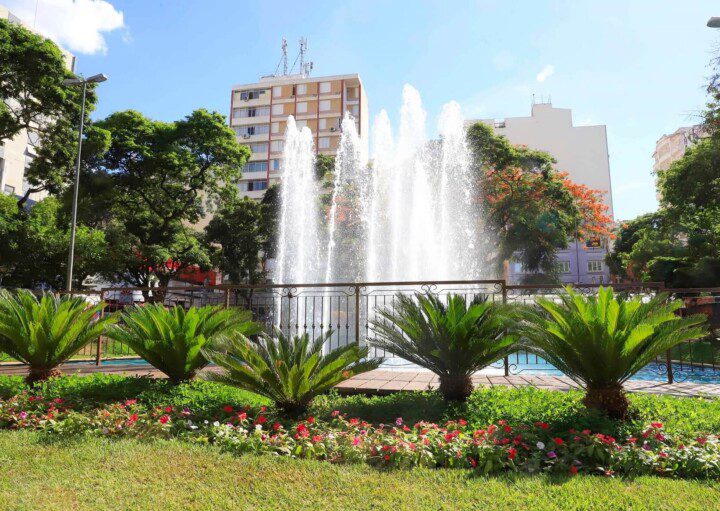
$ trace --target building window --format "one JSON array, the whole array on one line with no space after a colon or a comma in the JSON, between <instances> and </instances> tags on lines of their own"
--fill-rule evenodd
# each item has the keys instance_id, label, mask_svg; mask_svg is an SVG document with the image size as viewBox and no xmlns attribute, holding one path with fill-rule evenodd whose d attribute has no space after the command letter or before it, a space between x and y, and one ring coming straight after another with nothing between
<instances>
[{"instance_id":1,"label":"building window","mask_svg":"<svg viewBox=\"0 0 720 511\"><path fill-rule=\"evenodd\" d=\"M601 260L589 260L587 263L587 268L589 273L596 273L603 272L603 261Z\"/></svg>"},{"instance_id":2,"label":"building window","mask_svg":"<svg viewBox=\"0 0 720 511\"><path fill-rule=\"evenodd\" d=\"M284 143L282 140L273 140L275 141L271 141L270 147L270 151L274 153L283 151Z\"/></svg>"},{"instance_id":3,"label":"building window","mask_svg":"<svg viewBox=\"0 0 720 511\"><path fill-rule=\"evenodd\" d=\"M10 185L7 185L7 183L4 187L4 192L9 195L14 195L15 193L15 187Z\"/></svg>"},{"instance_id":4,"label":"building window","mask_svg":"<svg viewBox=\"0 0 720 511\"><path fill-rule=\"evenodd\" d=\"M558 270L556 270L560 273L566 273L564 274L570 273L570 262L568 261L558 261Z\"/></svg>"},{"instance_id":5,"label":"building window","mask_svg":"<svg viewBox=\"0 0 720 511\"><path fill-rule=\"evenodd\" d=\"M319 140L318 145L320 149L329 149L330 147L330 141L329 137L320 137Z\"/></svg>"},{"instance_id":6,"label":"building window","mask_svg":"<svg viewBox=\"0 0 720 511\"><path fill-rule=\"evenodd\" d=\"M235 127L234 130L238 136L249 137L249 136L267 134L269 133L269 124L261 124L259 125L251 125Z\"/></svg>"},{"instance_id":7,"label":"building window","mask_svg":"<svg viewBox=\"0 0 720 511\"><path fill-rule=\"evenodd\" d=\"M321 94L324 93L330 93L331 91L331 82L321 82L319 85L319 91Z\"/></svg>"},{"instance_id":8,"label":"building window","mask_svg":"<svg viewBox=\"0 0 720 511\"><path fill-rule=\"evenodd\" d=\"M296 112L299 113L307 113L307 103L305 102L299 102L298 104L297 102L297 107Z\"/></svg>"},{"instance_id":9,"label":"building window","mask_svg":"<svg viewBox=\"0 0 720 511\"><path fill-rule=\"evenodd\" d=\"M256 117L265 116L269 115L269 107L249 107L247 108L237 108L233 109L233 118L241 118Z\"/></svg>"},{"instance_id":10,"label":"building window","mask_svg":"<svg viewBox=\"0 0 720 511\"><path fill-rule=\"evenodd\" d=\"M357 100L358 98L358 88L356 87L348 87L347 90L347 99L350 100Z\"/></svg>"},{"instance_id":11,"label":"building window","mask_svg":"<svg viewBox=\"0 0 720 511\"><path fill-rule=\"evenodd\" d=\"M282 87L280 86L276 86L274 87L273 88L273 96L274 98L278 98L281 97L282 93Z\"/></svg>"},{"instance_id":12,"label":"building window","mask_svg":"<svg viewBox=\"0 0 720 511\"><path fill-rule=\"evenodd\" d=\"M253 153L267 153L268 148L268 144L266 143L253 143L249 144L250 148Z\"/></svg>"},{"instance_id":13,"label":"building window","mask_svg":"<svg viewBox=\"0 0 720 511\"><path fill-rule=\"evenodd\" d=\"M359 107L359 105L348 105L347 109L349 113L355 117L358 117Z\"/></svg>"},{"instance_id":14,"label":"building window","mask_svg":"<svg viewBox=\"0 0 720 511\"><path fill-rule=\"evenodd\" d=\"M298 120L297 122L296 120L296 125L297 129L301 129L305 127L307 127L308 123L307 120Z\"/></svg>"},{"instance_id":15,"label":"building window","mask_svg":"<svg viewBox=\"0 0 720 511\"><path fill-rule=\"evenodd\" d=\"M273 159L272 162L272 170L275 171L279 171L280 169L280 160L278 159Z\"/></svg>"},{"instance_id":16,"label":"building window","mask_svg":"<svg viewBox=\"0 0 720 511\"><path fill-rule=\"evenodd\" d=\"M296 88L296 91L297 95L306 95L307 93L307 84L298 84Z\"/></svg>"},{"instance_id":17,"label":"building window","mask_svg":"<svg viewBox=\"0 0 720 511\"><path fill-rule=\"evenodd\" d=\"M267 172L268 168L268 161L250 161L252 162L247 162L243 168L243 173L256 172Z\"/></svg>"},{"instance_id":18,"label":"building window","mask_svg":"<svg viewBox=\"0 0 720 511\"><path fill-rule=\"evenodd\" d=\"M280 131L280 123L278 122L273 122L272 125L272 133L279 133Z\"/></svg>"},{"instance_id":19,"label":"building window","mask_svg":"<svg viewBox=\"0 0 720 511\"><path fill-rule=\"evenodd\" d=\"M265 94L268 91L261 89L257 89L253 90L240 91L240 99L246 101L248 100L259 99L261 95Z\"/></svg>"},{"instance_id":20,"label":"building window","mask_svg":"<svg viewBox=\"0 0 720 511\"><path fill-rule=\"evenodd\" d=\"M283 115L284 111L284 105L282 104L276 104L272 106L272 115Z\"/></svg>"},{"instance_id":21,"label":"building window","mask_svg":"<svg viewBox=\"0 0 720 511\"><path fill-rule=\"evenodd\" d=\"M331 110L331 101L329 100L322 100L318 103L320 103L319 108L320 111L327 111Z\"/></svg>"},{"instance_id":22,"label":"building window","mask_svg":"<svg viewBox=\"0 0 720 511\"><path fill-rule=\"evenodd\" d=\"M319 120L319 130L326 130L327 128L327 120L326 118L322 118L320 119Z\"/></svg>"}]
</instances>

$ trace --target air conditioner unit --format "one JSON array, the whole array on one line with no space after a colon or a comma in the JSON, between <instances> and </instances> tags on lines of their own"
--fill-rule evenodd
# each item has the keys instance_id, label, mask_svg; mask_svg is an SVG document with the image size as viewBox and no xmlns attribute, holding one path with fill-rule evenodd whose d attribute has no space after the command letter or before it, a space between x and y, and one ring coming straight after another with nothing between
<instances>
[{"instance_id":1,"label":"air conditioner unit","mask_svg":"<svg viewBox=\"0 0 720 511\"><path fill-rule=\"evenodd\" d=\"M246 133L247 134L243 134L243 138L246 139L250 138L250 135Z\"/></svg>"},{"instance_id":2,"label":"air conditioner unit","mask_svg":"<svg viewBox=\"0 0 720 511\"><path fill-rule=\"evenodd\" d=\"M336 131L336 127L331 127L330 130L332 132Z\"/></svg>"}]
</instances>

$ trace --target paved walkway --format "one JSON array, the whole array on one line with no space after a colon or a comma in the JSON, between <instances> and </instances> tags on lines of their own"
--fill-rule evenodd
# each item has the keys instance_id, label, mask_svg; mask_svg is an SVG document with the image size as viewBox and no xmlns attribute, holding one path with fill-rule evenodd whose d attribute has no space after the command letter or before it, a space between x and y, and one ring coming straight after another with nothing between
<instances>
[{"instance_id":1,"label":"paved walkway","mask_svg":"<svg viewBox=\"0 0 720 511\"><path fill-rule=\"evenodd\" d=\"M422 391L437 388L438 380L436 376L428 371L410 370L393 370L377 369L354 377L338 385L337 389L342 393L352 394L359 393L384 395L400 391ZM476 374L472 379L476 386L492 387L499 386L516 388L526 386L533 386L543 389L564 391L578 387L573 381L565 377L542 375L514 375L508 376L485 374ZM671 384L659 381L649 381L631 380L624 385L628 391L662 395L693 397L703 396L716 398L720 397L720 384L702 384L686 382L679 382ZM165 377L160 371L143 365L114 363L97 366L93 364L66 364L60 368L66 374L90 374L98 372L132 376ZM24 375L27 371L23 365L0 365L0 374L9 374Z\"/></svg>"}]
</instances>

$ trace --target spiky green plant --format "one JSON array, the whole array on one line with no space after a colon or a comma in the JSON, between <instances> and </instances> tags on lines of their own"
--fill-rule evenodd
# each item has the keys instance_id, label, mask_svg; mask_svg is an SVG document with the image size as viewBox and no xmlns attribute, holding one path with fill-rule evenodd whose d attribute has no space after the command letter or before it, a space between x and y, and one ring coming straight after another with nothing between
<instances>
[{"instance_id":1,"label":"spiky green plant","mask_svg":"<svg viewBox=\"0 0 720 511\"><path fill-rule=\"evenodd\" d=\"M600 287L596 296L585 296L568 287L558 303L542 298L537 299L539 309L530 314L523 328L525 335L531 344L531 349L547 360L585 389L584 404L589 408L598 409L615 418L624 418L628 410L628 402L622 386L625 381L679 343L708 335L705 315L682 317L675 313L682 305L681 300L670 301L667 294L659 294L644 302L639 296L615 295L612 288Z\"/></svg>"},{"instance_id":2,"label":"spiky green plant","mask_svg":"<svg viewBox=\"0 0 720 511\"><path fill-rule=\"evenodd\" d=\"M0 351L5 353L29 366L28 382L32 384L59 373L58 366L70 358L88 343L98 338L107 326L115 320L112 316L94 318L106 306L102 302L93 306L82 296L58 296L51 294L44 294L39 298L26 289L12 293L2 290L0 294Z\"/></svg>"},{"instance_id":3,"label":"spiky green plant","mask_svg":"<svg viewBox=\"0 0 720 511\"><path fill-rule=\"evenodd\" d=\"M338 348L323 354L323 346L333 336L331 331L312 341L307 333L299 336L288 337L276 329L273 337L263 333L255 342L242 335L231 336L205 351L211 361L225 370L221 373L207 372L203 377L262 395L273 401L280 410L289 415L294 416L304 413L314 397L329 390L342 381L355 375L377 368L382 360L376 359L365 360L368 355L368 348L352 344Z\"/></svg>"},{"instance_id":4,"label":"spiky green plant","mask_svg":"<svg viewBox=\"0 0 720 511\"><path fill-rule=\"evenodd\" d=\"M465 401L473 389L472 374L512 352L516 347L517 336L511 330L517 308L491 301L480 295L469 303L460 295L447 296L447 303L434 294L418 294L413 295L397 294L393 306L379 310L376 318L370 321L373 334L369 341L373 345L435 373L439 378L439 390L447 400Z\"/></svg>"},{"instance_id":5,"label":"spiky green plant","mask_svg":"<svg viewBox=\"0 0 720 511\"><path fill-rule=\"evenodd\" d=\"M182 306L167 308L159 303L142 306L133 306L124 311L120 323L109 328L107 332L108 336L126 345L149 363L167 375L173 384L192 379L198 371L209 363L202 350L221 337L238 333L253 335L259 332L261 328L259 324L252 322L250 312L235 308L224 308L217 306L192 307L186 311Z\"/></svg>"}]
</instances>

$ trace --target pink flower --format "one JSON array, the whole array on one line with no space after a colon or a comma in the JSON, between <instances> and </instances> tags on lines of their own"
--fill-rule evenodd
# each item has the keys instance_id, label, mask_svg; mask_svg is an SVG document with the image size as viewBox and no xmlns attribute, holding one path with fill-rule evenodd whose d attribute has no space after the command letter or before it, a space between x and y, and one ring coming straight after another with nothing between
<instances>
[{"instance_id":1,"label":"pink flower","mask_svg":"<svg viewBox=\"0 0 720 511\"><path fill-rule=\"evenodd\" d=\"M403 424L403 419L401 418L397 418L395 422L396 426L402 426Z\"/></svg>"},{"instance_id":2,"label":"pink flower","mask_svg":"<svg viewBox=\"0 0 720 511\"><path fill-rule=\"evenodd\" d=\"M354 446L356 446L360 444L361 440L359 437L355 436L353 439L352 444Z\"/></svg>"},{"instance_id":3,"label":"pink flower","mask_svg":"<svg viewBox=\"0 0 720 511\"><path fill-rule=\"evenodd\" d=\"M340 411L339 410L335 410L331 413L331 417L336 417L340 415Z\"/></svg>"},{"instance_id":4,"label":"pink flower","mask_svg":"<svg viewBox=\"0 0 720 511\"><path fill-rule=\"evenodd\" d=\"M132 400L127 400L125 401L125 405L128 406L133 405L137 403L137 400L135 399L130 399Z\"/></svg>"},{"instance_id":5,"label":"pink flower","mask_svg":"<svg viewBox=\"0 0 720 511\"><path fill-rule=\"evenodd\" d=\"M20 419L22 420L26 419L27 415L28 414L24 411L22 411L19 415Z\"/></svg>"}]
</instances>

